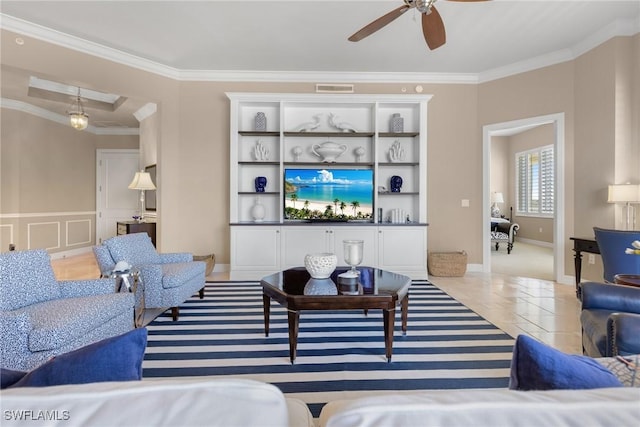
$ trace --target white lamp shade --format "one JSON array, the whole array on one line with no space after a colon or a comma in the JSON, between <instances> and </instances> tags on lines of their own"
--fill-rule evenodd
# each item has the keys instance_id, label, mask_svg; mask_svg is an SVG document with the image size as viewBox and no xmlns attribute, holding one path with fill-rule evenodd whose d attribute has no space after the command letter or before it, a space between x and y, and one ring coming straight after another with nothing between
<instances>
[{"instance_id":1,"label":"white lamp shade","mask_svg":"<svg viewBox=\"0 0 640 427\"><path fill-rule=\"evenodd\" d=\"M608 203L636 203L640 202L640 185L630 184L620 184L618 185L609 185L608 190Z\"/></svg>"},{"instance_id":2,"label":"white lamp shade","mask_svg":"<svg viewBox=\"0 0 640 427\"><path fill-rule=\"evenodd\" d=\"M492 194L492 203L504 203L504 200L503 193L499 192L495 192L493 193Z\"/></svg>"},{"instance_id":3,"label":"white lamp shade","mask_svg":"<svg viewBox=\"0 0 640 427\"><path fill-rule=\"evenodd\" d=\"M132 181L128 187L129 189L140 190L154 190L157 188L152 181L150 174L146 172L136 172L134 177Z\"/></svg>"}]
</instances>

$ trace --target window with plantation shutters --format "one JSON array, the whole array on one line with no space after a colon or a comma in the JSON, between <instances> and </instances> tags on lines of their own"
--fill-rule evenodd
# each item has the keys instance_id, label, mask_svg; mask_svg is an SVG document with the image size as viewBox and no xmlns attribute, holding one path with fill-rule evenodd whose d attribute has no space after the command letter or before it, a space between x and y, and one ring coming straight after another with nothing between
<instances>
[{"instance_id":1,"label":"window with plantation shutters","mask_svg":"<svg viewBox=\"0 0 640 427\"><path fill-rule=\"evenodd\" d=\"M554 182L554 155L553 146L551 145L523 152L516 153L516 193L517 206L516 210L517 214L522 215L542 216L549 217L554 215L554 199L555 193Z\"/></svg>"}]
</instances>

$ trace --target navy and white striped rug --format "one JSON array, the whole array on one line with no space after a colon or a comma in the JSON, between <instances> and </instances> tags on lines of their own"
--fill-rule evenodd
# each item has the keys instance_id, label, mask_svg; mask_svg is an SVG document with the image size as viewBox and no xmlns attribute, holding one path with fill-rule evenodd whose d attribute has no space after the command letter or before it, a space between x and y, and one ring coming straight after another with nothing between
<instances>
[{"instance_id":1,"label":"navy and white striped rug","mask_svg":"<svg viewBox=\"0 0 640 427\"><path fill-rule=\"evenodd\" d=\"M397 390L480 388L503 388L508 386L509 369L514 339L427 281L414 281L410 290L407 335L403 336L401 331L400 310L397 310L392 363L386 363L381 310L370 310L367 317L363 311L309 311L301 313L296 362L292 365L289 360L288 334L286 310L272 301L269 338L265 338L261 286L257 283L207 283L204 300L193 297L180 307L180 320L174 323L166 313L148 325L148 345L143 364L143 378L148 379L163 377L234 377L258 380L274 384L287 395L305 401L316 418L325 403L331 400Z\"/></svg>"}]
</instances>

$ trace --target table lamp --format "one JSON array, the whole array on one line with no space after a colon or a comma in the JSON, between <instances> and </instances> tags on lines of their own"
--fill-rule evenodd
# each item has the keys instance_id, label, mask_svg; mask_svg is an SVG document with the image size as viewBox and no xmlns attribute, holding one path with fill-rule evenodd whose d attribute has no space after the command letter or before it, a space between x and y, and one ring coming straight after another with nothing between
<instances>
[{"instance_id":1,"label":"table lamp","mask_svg":"<svg viewBox=\"0 0 640 427\"><path fill-rule=\"evenodd\" d=\"M500 210L498 206L498 203L504 203L504 200L503 193L499 192L493 192L491 198L492 205L491 208L491 217L495 218L499 218L500 216Z\"/></svg>"},{"instance_id":2,"label":"table lamp","mask_svg":"<svg viewBox=\"0 0 640 427\"><path fill-rule=\"evenodd\" d=\"M145 190L155 190L156 187L152 181L150 174L148 172L140 171L141 172L136 172L134 178L127 188L140 191L140 222L143 222L145 209Z\"/></svg>"},{"instance_id":3,"label":"table lamp","mask_svg":"<svg viewBox=\"0 0 640 427\"><path fill-rule=\"evenodd\" d=\"M632 204L640 203L640 185L637 185L628 183L626 184L609 185L608 190L608 203L621 203L626 205L626 230L635 230L635 208Z\"/></svg>"}]
</instances>

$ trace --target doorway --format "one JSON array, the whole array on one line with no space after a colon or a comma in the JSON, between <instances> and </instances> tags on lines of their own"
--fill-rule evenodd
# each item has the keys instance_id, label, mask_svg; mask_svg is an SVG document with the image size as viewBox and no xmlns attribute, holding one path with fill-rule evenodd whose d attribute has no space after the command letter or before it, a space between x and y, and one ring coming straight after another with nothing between
<instances>
[{"instance_id":1,"label":"doorway","mask_svg":"<svg viewBox=\"0 0 640 427\"><path fill-rule=\"evenodd\" d=\"M117 234L117 221L130 221L139 209L139 192L128 189L129 184L139 169L139 149L98 149L96 155L97 162L96 167L96 244L100 244L104 240Z\"/></svg>"},{"instance_id":2,"label":"doorway","mask_svg":"<svg viewBox=\"0 0 640 427\"><path fill-rule=\"evenodd\" d=\"M552 124L554 130L553 134L554 156L555 165L554 170L555 200L554 199L555 211L553 226L553 277L556 282L563 282L564 252L565 248L564 235L564 181L564 137L565 133L564 126L564 113L558 113L549 115L487 125L483 126L483 228L483 272L491 272L490 216L491 172L491 147L492 137L518 133L541 125Z\"/></svg>"}]
</instances>

